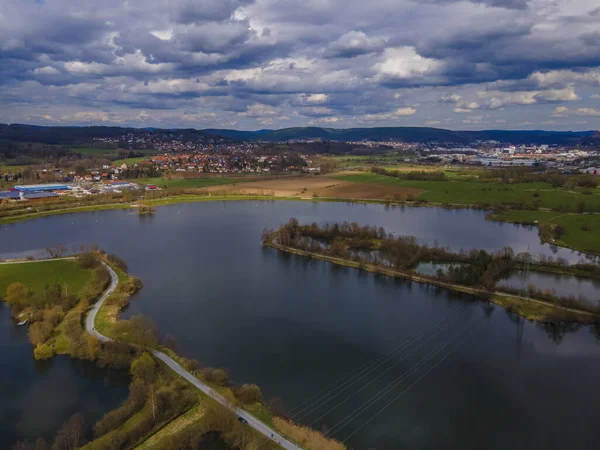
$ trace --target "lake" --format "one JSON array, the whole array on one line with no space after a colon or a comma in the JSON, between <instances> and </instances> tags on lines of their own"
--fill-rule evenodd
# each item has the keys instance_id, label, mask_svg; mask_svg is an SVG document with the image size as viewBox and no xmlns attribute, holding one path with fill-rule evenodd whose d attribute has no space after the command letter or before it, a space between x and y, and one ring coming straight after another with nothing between
<instances>
[{"instance_id":1,"label":"lake","mask_svg":"<svg viewBox=\"0 0 600 450\"><path fill-rule=\"evenodd\" d=\"M457 268L464 264L458 263L430 262L420 262L414 269L415 271L424 275L431 276L437 276L438 270L442 270L446 274L450 268Z\"/></svg>"},{"instance_id":2,"label":"lake","mask_svg":"<svg viewBox=\"0 0 600 450\"><path fill-rule=\"evenodd\" d=\"M515 250L561 257L574 262L582 258L577 253L540 244L535 229L486 221L483 211L430 208L387 208L381 205L338 203L249 201L184 204L158 208L153 216L141 217L124 210L71 214L0 226L0 254L4 257L31 254L50 245L93 243L126 259L132 274L140 276L145 285L124 315L146 314L152 317L162 331L175 337L183 353L207 365L228 368L235 383L257 382L266 400L278 395L299 422L332 431L332 435L354 448L475 449L588 449L596 445L596 428L600 423L600 393L596 387L600 374L599 330L576 326L544 326L523 321L501 309L459 294L282 253L261 247L260 234L263 228L275 228L294 215L301 223L347 221L380 226L396 234L415 235L420 242L469 249L475 247L493 251L509 245Z\"/></svg>"},{"instance_id":3,"label":"lake","mask_svg":"<svg viewBox=\"0 0 600 450\"><path fill-rule=\"evenodd\" d=\"M515 289L526 290L530 284L534 284L538 290L551 290L555 295L567 297L572 296L578 297L581 296L596 305L600 304L600 280L566 275L531 271L525 273L521 271L517 271L499 282L498 285L505 286Z\"/></svg>"},{"instance_id":4,"label":"lake","mask_svg":"<svg viewBox=\"0 0 600 450\"><path fill-rule=\"evenodd\" d=\"M72 360L66 356L60 356L48 361L34 361L32 347L27 338L27 327L18 327L11 321L9 308L0 302L0 365L2 372L0 387L0 448L9 450L17 440L27 439L34 440L40 435L52 444L56 430L74 413L83 413L87 423L90 439L92 425L107 412L117 407L128 395L129 376L126 371L101 369L92 362Z\"/></svg>"}]
</instances>

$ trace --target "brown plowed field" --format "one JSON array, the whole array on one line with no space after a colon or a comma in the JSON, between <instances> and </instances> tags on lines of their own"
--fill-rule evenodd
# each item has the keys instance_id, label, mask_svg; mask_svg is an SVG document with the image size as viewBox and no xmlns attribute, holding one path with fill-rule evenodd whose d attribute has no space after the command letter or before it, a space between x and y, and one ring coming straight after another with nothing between
<instances>
[{"instance_id":1,"label":"brown plowed field","mask_svg":"<svg viewBox=\"0 0 600 450\"><path fill-rule=\"evenodd\" d=\"M323 176L305 176L303 177L287 177L246 182L234 185L223 185L204 188L201 190L217 194L222 193L237 194L270 195L278 197L287 197L291 196L310 197L314 195L321 197L356 199L381 199L385 200L404 199L409 196L417 196L425 191L413 188L382 185L370 183L356 183Z\"/></svg>"},{"instance_id":2,"label":"brown plowed field","mask_svg":"<svg viewBox=\"0 0 600 450\"><path fill-rule=\"evenodd\" d=\"M416 197L426 191L420 189L404 187L381 185L370 183L363 183L345 182L338 185L317 191L317 196L322 197L358 199L371 199L394 200L405 199L409 196Z\"/></svg>"}]
</instances>

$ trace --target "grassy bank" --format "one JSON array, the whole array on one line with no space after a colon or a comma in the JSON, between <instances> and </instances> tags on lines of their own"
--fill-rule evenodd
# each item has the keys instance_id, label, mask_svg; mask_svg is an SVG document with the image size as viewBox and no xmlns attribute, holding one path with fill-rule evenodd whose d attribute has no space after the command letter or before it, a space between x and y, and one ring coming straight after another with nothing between
<instances>
[{"instance_id":1,"label":"grassy bank","mask_svg":"<svg viewBox=\"0 0 600 450\"><path fill-rule=\"evenodd\" d=\"M0 265L0 293L11 307L12 316L29 322L28 337L34 348L35 359L47 359L57 354L67 354L84 359L96 359L96 342L84 336L81 324L91 300L96 299L106 287L110 279L108 272L96 262L90 254L90 259L82 258L6 264Z\"/></svg>"},{"instance_id":2,"label":"grassy bank","mask_svg":"<svg viewBox=\"0 0 600 450\"><path fill-rule=\"evenodd\" d=\"M596 254L600 254L600 214L582 214L564 213L549 211L537 211L513 210L509 211L496 212L487 217L490 220L529 225L534 225L538 227L546 226L552 228L559 226L564 230L559 238L554 238L550 235L542 237L544 241L557 245L588 253Z\"/></svg>"},{"instance_id":3,"label":"grassy bank","mask_svg":"<svg viewBox=\"0 0 600 450\"><path fill-rule=\"evenodd\" d=\"M600 214L582 214L564 213L549 211L509 210L495 212L486 217L490 220L537 226L545 225L563 227L565 233L559 238L554 240L550 237L542 237L543 241L559 246L591 254L600 255ZM396 206L401 205L412 206L454 208L467 207L478 207L473 205L463 204L437 203L430 202L423 203L418 200L414 201L392 201L384 199L355 199L319 197L310 198L294 197L279 197L268 195L249 195L227 194L210 195L204 194L175 194L162 198L142 200L142 203L152 206L173 205L171 204L211 201L275 200L326 202L347 202L367 204L380 204ZM85 206L68 207L43 211L34 211L24 210L22 214L6 217L0 217L0 224L16 223L21 221L54 215L115 209L129 209L134 202L109 203ZM390 177L381 177L394 181L398 181Z\"/></svg>"}]
</instances>

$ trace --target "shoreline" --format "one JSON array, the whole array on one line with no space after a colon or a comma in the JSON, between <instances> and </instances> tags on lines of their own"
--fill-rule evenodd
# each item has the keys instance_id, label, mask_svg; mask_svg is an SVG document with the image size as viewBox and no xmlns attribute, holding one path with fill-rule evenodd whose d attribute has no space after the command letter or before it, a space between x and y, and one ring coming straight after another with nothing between
<instances>
[{"instance_id":1,"label":"shoreline","mask_svg":"<svg viewBox=\"0 0 600 450\"><path fill-rule=\"evenodd\" d=\"M488 212L484 219L494 222L528 226L534 226L539 229L539 224L534 224L516 221L507 220L502 217L502 211L492 207L485 207L481 205L422 202L394 201L383 199L371 199L324 197L281 196L265 195L218 195L181 194L157 199L144 200L143 203L154 207L185 203L196 203L210 201L249 201L254 200L281 201L326 202L387 205L393 207L418 207L441 208L449 210L468 209L480 210ZM136 201L124 203L114 203L97 205L83 206L36 212L0 218L0 225L11 224L49 216L83 212L88 212L119 209L135 209ZM552 243L546 239L542 239L543 243L570 250L592 258L600 257L600 253L591 252L566 243L562 239ZM550 212L545 210L513 210L517 211Z\"/></svg>"},{"instance_id":2,"label":"shoreline","mask_svg":"<svg viewBox=\"0 0 600 450\"><path fill-rule=\"evenodd\" d=\"M145 349L158 360L164 364L167 369L172 371L174 376L184 380L197 390L199 396L220 404L238 417L243 418L250 427L265 438L277 444L279 448L290 450L302 448L296 441L292 440L276 427L259 418L251 408L238 403L227 396L219 389L205 382L187 369L185 363L185 358L174 352L159 345ZM122 340L113 332L113 326L120 320L119 316L123 308L127 306L131 298L138 291L125 294L123 303L117 304L109 301L122 285L133 278L129 273L117 267L103 254L97 254L98 261L107 271L110 276L110 281L87 308L81 310L83 332L104 344L112 342L122 342L133 347L137 346ZM0 263L0 265L16 265L63 261L77 261L79 255L72 255L63 257L39 259L15 259ZM149 435L143 437L140 446L147 440L161 435L162 429L167 425L185 415L187 411L177 416ZM62 355L75 360L81 359L68 352L52 353L51 358ZM85 445L86 449L97 440L102 440L105 434ZM78 303L71 311L81 307Z\"/></svg>"},{"instance_id":3,"label":"shoreline","mask_svg":"<svg viewBox=\"0 0 600 450\"><path fill-rule=\"evenodd\" d=\"M500 291L488 291L481 289L444 282L413 274L371 264L363 264L353 261L320 254L285 246L268 241L263 243L264 246L288 253L323 261L338 265L415 282L474 296L483 300L487 300L502 307L510 309L526 319L540 322L549 323L555 321L568 321L587 324L600 322L600 316L587 311L573 309L557 305L541 300L521 297ZM536 313L528 312L530 304L536 305Z\"/></svg>"}]
</instances>

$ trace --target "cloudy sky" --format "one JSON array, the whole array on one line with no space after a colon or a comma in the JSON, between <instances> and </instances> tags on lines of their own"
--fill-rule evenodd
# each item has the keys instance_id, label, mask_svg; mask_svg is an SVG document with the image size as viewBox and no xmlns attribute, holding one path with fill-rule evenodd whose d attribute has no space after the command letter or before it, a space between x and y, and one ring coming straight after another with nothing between
<instances>
[{"instance_id":1,"label":"cloudy sky","mask_svg":"<svg viewBox=\"0 0 600 450\"><path fill-rule=\"evenodd\" d=\"M594 0L87 0L0 0L0 122L65 125L92 124L173 127L260 129L310 125L334 127L381 126L431 126L455 129L561 129L584 130L600 128L600 2Z\"/></svg>"}]
</instances>

